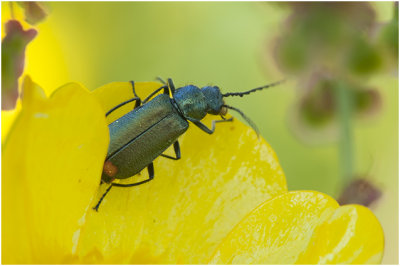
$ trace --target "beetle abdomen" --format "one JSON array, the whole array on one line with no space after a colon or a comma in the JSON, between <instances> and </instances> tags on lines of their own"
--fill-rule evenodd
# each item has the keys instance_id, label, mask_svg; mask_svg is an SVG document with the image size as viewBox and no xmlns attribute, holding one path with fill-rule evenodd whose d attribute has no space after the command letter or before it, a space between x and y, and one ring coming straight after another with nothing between
<instances>
[{"instance_id":1,"label":"beetle abdomen","mask_svg":"<svg viewBox=\"0 0 400 266\"><path fill-rule=\"evenodd\" d=\"M109 125L110 133L110 143L106 161L109 164L115 166L117 170L112 172L113 176L108 175L106 169L103 173L102 180L109 183L112 179L122 179L130 177L138 173L148 165L182 135L187 129L189 125L187 121L181 116L172 104L170 98L165 94L161 94L151 101L123 116Z\"/></svg>"}]
</instances>

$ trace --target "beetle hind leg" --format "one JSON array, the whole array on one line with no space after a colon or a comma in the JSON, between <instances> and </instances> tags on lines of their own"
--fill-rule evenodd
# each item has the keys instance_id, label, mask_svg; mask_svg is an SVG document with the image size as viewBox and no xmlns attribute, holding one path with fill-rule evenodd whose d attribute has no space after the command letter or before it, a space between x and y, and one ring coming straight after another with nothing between
<instances>
[{"instance_id":1,"label":"beetle hind leg","mask_svg":"<svg viewBox=\"0 0 400 266\"><path fill-rule=\"evenodd\" d=\"M146 167L148 168L149 178L145 180L138 182L129 184L111 183L110 187L108 188L107 189L98 202L95 207L92 208L97 212L100 205L105 197L111 189L113 186L118 187L128 187L137 186L146 183L150 181L154 178L154 167L153 163L151 163Z\"/></svg>"},{"instance_id":2,"label":"beetle hind leg","mask_svg":"<svg viewBox=\"0 0 400 266\"><path fill-rule=\"evenodd\" d=\"M113 183L112 184L113 186L120 187L128 187L137 186L146 183L150 181L154 178L154 169L153 162L147 166L149 175L149 178L145 180L129 184Z\"/></svg>"},{"instance_id":3,"label":"beetle hind leg","mask_svg":"<svg viewBox=\"0 0 400 266\"><path fill-rule=\"evenodd\" d=\"M100 205L103 200L108 193L111 189L113 185L112 183L107 189L98 202L95 207L92 208L97 212Z\"/></svg>"},{"instance_id":4,"label":"beetle hind leg","mask_svg":"<svg viewBox=\"0 0 400 266\"><path fill-rule=\"evenodd\" d=\"M148 170L149 178L145 180L133 183L127 184L116 183L112 183L113 186L120 187L128 187L137 186L146 183L150 181L154 178L154 167L153 162L147 166Z\"/></svg>"},{"instance_id":5,"label":"beetle hind leg","mask_svg":"<svg viewBox=\"0 0 400 266\"><path fill-rule=\"evenodd\" d=\"M179 143L178 141L175 141L173 145L174 146L175 156L176 157L173 157L168 155L162 154L160 156L170 159L174 160L178 160L181 159L181 153Z\"/></svg>"}]
</instances>

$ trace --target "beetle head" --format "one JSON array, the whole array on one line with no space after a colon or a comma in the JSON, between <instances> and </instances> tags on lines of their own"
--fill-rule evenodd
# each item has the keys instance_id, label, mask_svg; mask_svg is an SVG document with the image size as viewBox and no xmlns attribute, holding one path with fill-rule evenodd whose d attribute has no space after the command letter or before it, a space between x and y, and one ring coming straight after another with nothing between
<instances>
[{"instance_id":1,"label":"beetle head","mask_svg":"<svg viewBox=\"0 0 400 266\"><path fill-rule=\"evenodd\" d=\"M222 98L223 97L218 86L206 86L202 88L201 89L201 90L205 97L205 100L207 104L207 112L208 114L219 115L225 115L227 112L227 108L223 106L224 102Z\"/></svg>"},{"instance_id":2,"label":"beetle head","mask_svg":"<svg viewBox=\"0 0 400 266\"><path fill-rule=\"evenodd\" d=\"M282 80L277 82L243 92L234 92L222 94L218 86L206 86L201 88L201 89L193 85L188 85L177 89L174 95L174 99L180 110L185 118L189 119L202 120L207 114L219 115L223 116L227 113L228 109L238 112L249 124L256 132L258 135L258 130L255 124L240 110L234 107L225 104L223 98L231 96L238 96L242 97L251 93L273 87L280 84L286 80Z\"/></svg>"}]
</instances>

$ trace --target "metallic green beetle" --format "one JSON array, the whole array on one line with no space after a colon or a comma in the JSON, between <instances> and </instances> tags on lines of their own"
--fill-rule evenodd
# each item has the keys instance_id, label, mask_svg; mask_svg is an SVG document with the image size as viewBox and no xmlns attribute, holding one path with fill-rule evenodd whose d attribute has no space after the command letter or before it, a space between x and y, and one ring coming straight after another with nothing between
<instances>
[{"instance_id":1,"label":"metallic green beetle","mask_svg":"<svg viewBox=\"0 0 400 266\"><path fill-rule=\"evenodd\" d=\"M244 92L222 94L218 86L207 86L200 88L193 85L189 85L176 89L171 79L167 79L167 83L161 80L164 84L142 101L136 94L134 81L131 81L134 97L116 106L106 113L106 117L120 107L130 102L135 102L135 108L109 125L110 137L110 142L103 170L102 182L111 184L93 209L97 211L103 199L113 186L122 187L136 186L148 182L154 178L153 160L159 156L179 161L181 154L178 139L189 127L188 120L210 135L214 132L216 123L233 121L224 117L228 109L236 111L247 121L258 134L256 125L238 109L225 104L222 98L230 96L241 96L260 90L275 86L283 82L283 80ZM112 183L116 179L123 179L133 176L147 167L150 178L139 182L128 184ZM223 120L213 120L211 129L199 121L208 114L220 115ZM175 157L162 154L173 143L175 153ZM163 94L152 97L163 89Z\"/></svg>"}]
</instances>

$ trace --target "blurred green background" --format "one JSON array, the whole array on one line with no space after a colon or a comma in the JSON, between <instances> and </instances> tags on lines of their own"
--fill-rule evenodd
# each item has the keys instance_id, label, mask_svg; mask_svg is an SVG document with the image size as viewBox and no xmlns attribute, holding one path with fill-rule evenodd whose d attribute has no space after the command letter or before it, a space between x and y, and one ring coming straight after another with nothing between
<instances>
[{"instance_id":1,"label":"blurred green background","mask_svg":"<svg viewBox=\"0 0 400 266\"><path fill-rule=\"evenodd\" d=\"M288 82L278 87L242 98L228 98L227 103L239 108L258 125L262 135L274 148L285 172L290 190L317 190L338 198L351 180L343 180L343 160L351 160L352 175L360 177L382 195L369 206L377 216L385 230L386 246L383 264L398 264L398 65L397 42L392 42L399 37L385 27L392 21L398 22L398 18L393 19L395 5L391 2L371 2L368 7L353 6L349 18L341 27L355 30L336 35L326 32L324 27L332 27L336 14L323 7L325 14L283 3L243 2L93 2L89 3L73 2L46 3L47 17L38 27L37 46L42 34L51 34L61 53L59 66L66 74L53 82L51 86L59 86L69 81L78 81L91 89L113 81L151 81L157 76L165 78L171 77L179 87L187 84L206 85L217 85L225 92L246 90L279 80L284 77L289 78ZM350 137L344 140L340 138L342 120L330 116L341 112L335 104L323 118L329 120L323 127L301 120L302 111L299 107L309 91L315 91L318 86L313 83L345 81L355 87L372 88L376 97L368 98L370 102L369 111L357 116L346 114ZM34 64L42 59L41 72L57 78L51 59L55 55L49 50L48 55L26 61L27 71L39 68ZM319 115L326 111L322 101L322 111L306 101L311 110L311 115ZM353 22L368 28L368 35L351 26ZM311 14L317 14L314 21L308 21L302 29L299 25ZM333 96L328 93L326 105L331 105L336 93L333 85ZM315 42L321 32L327 33L325 42ZM339 60L343 54L354 61ZM322 24L321 28L310 33L313 27ZM389 33L381 38L384 27ZM364 19L352 14L365 14ZM347 9L346 2L339 10ZM50 85L41 83L38 77L37 82L43 86ZM3 2L2 9L9 8ZM352 37L357 45L353 48Z\"/></svg>"}]
</instances>

